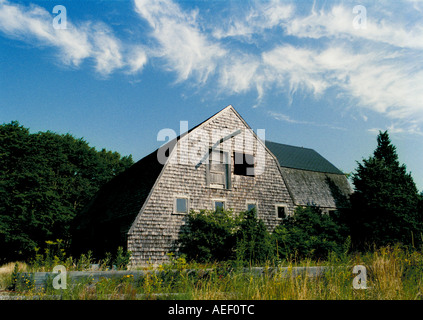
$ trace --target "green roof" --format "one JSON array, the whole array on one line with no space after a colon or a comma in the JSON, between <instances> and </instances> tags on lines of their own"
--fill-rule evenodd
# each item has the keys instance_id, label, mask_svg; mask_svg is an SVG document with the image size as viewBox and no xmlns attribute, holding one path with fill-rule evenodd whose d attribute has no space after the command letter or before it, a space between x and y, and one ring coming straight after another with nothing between
<instances>
[{"instance_id":1,"label":"green roof","mask_svg":"<svg viewBox=\"0 0 423 320\"><path fill-rule=\"evenodd\" d=\"M274 154L278 161L281 167L284 167L325 173L344 174L332 164L313 149L306 148L287 145L273 142L269 141L265 141L266 147Z\"/></svg>"}]
</instances>

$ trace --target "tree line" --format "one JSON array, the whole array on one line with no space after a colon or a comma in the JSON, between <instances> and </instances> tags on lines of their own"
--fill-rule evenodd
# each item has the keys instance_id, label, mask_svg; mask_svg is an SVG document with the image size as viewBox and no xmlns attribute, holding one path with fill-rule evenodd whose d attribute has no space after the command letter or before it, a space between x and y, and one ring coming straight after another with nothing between
<instances>
[{"instance_id":1,"label":"tree line","mask_svg":"<svg viewBox=\"0 0 423 320\"><path fill-rule=\"evenodd\" d=\"M122 156L118 153L103 149L99 151L92 147L82 138L78 139L69 134L58 134L50 131L44 132L32 133L16 121L0 126L0 261L26 259L32 255L35 249L45 246L46 241L62 240L69 246L73 227L72 222L79 212L90 200L103 184L132 165L133 161L131 156Z\"/></svg>"}]
</instances>

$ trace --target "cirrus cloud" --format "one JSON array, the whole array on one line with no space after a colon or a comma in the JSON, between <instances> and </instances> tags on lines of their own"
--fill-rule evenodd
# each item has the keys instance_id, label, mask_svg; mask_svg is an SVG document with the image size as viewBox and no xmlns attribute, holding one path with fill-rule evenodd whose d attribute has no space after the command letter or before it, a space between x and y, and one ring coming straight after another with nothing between
<instances>
[{"instance_id":1,"label":"cirrus cloud","mask_svg":"<svg viewBox=\"0 0 423 320\"><path fill-rule=\"evenodd\" d=\"M119 69L128 67L135 72L141 70L146 61L138 59L142 56L139 46L136 50L130 45L123 45L121 41L113 35L113 30L107 25L101 22L83 21L77 24L67 21L67 29L55 29L52 24L54 16L42 7L35 5L24 6L22 5L11 3L5 0L0 0L0 31L12 38L20 40L38 46L52 47L58 50L57 56L61 63L72 66L78 67L86 60L91 60L94 64L95 70L102 75L107 75ZM133 57L134 51L138 51L138 58L134 64L133 59L128 60L127 56Z\"/></svg>"},{"instance_id":2,"label":"cirrus cloud","mask_svg":"<svg viewBox=\"0 0 423 320\"><path fill-rule=\"evenodd\" d=\"M275 91L286 95L293 104L296 93L318 98L324 97L331 90L336 92L336 98L341 100L350 110L369 111L377 113L395 122L396 132L401 132L400 126L411 124L413 129L404 132L420 132L423 119L423 24L421 1L407 0L392 4L368 2L363 4L367 9L367 24L365 29L356 29L353 25L354 16L353 6L343 2L326 4L317 9L317 4L309 5L276 0L250 2L247 8L237 6L228 12L184 8L184 3L178 3L171 0L134 0L133 8L139 20L147 23L149 29L142 39L123 40L116 36L112 27L100 21L68 21L68 30L55 30L52 26L52 15L44 9L35 5L24 6L0 0L0 31L9 37L33 44L56 48L60 61L70 66L81 67L84 61L91 61L97 73L108 75L120 70L130 73L141 73L146 63L153 62L163 71L173 73L179 83L188 82L201 88L207 84L217 92L229 96L255 91L257 95L256 107ZM404 7L406 14L398 14L398 6ZM150 45L144 44L147 38Z\"/></svg>"}]
</instances>

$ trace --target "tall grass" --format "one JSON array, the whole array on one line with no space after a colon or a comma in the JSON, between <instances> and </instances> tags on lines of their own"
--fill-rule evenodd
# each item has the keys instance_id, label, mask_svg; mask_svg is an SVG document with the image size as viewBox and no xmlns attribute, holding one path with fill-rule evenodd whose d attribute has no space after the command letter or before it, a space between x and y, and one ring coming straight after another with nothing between
<instances>
[{"instance_id":1,"label":"tall grass","mask_svg":"<svg viewBox=\"0 0 423 320\"><path fill-rule=\"evenodd\" d=\"M102 279L96 283L89 279L74 285L60 293L49 286L44 292L35 292L33 288L22 294L44 298L60 294L63 299L196 299L205 300L210 299L277 300L340 300L380 300L397 299L406 300L423 298L423 255L421 251L407 249L397 246L383 248L362 254L354 254L330 255L326 261L298 260L288 260L281 262L288 270L280 268L275 272L274 265L264 266L265 271L259 275L227 263L218 263L203 265L188 263L182 258L172 260L171 264L160 266L135 282L131 275L116 279ZM353 289L353 279L356 275L352 273L353 265L364 265L367 270L367 289ZM296 267L310 267L317 265L326 267L324 274L316 277L308 277L304 274L294 273ZM13 271L13 263L0 268L4 277Z\"/></svg>"},{"instance_id":2,"label":"tall grass","mask_svg":"<svg viewBox=\"0 0 423 320\"><path fill-rule=\"evenodd\" d=\"M15 266L17 266L17 271L20 272L25 272L28 270L28 266L26 263L22 262L10 262L0 267L0 290L5 290L11 286L12 282L12 276L14 269L15 271Z\"/></svg>"}]
</instances>

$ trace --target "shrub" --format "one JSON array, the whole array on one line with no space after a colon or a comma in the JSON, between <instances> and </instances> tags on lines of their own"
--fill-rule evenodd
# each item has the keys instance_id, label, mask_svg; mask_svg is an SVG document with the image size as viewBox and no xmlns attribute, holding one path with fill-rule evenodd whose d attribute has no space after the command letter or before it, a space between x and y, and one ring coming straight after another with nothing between
<instances>
[{"instance_id":1,"label":"shrub","mask_svg":"<svg viewBox=\"0 0 423 320\"><path fill-rule=\"evenodd\" d=\"M126 253L123 249L123 247L119 246L117 250L117 253L114 262L118 270L126 270L128 265L130 261L131 253L130 251L126 251Z\"/></svg>"},{"instance_id":2,"label":"shrub","mask_svg":"<svg viewBox=\"0 0 423 320\"><path fill-rule=\"evenodd\" d=\"M315 206L298 207L293 216L286 218L270 235L262 220L258 219L256 211L252 210L240 213L236 218L230 211L200 211L199 213L191 212L188 217L187 229L180 236L179 241L181 253L186 255L189 260L195 260L199 262L224 261L233 260L243 263L257 263L270 262L276 259L306 258L317 259L327 258L329 253L344 254L346 250L345 245L344 227L340 222L337 212L331 215L322 213L321 209Z\"/></svg>"},{"instance_id":3,"label":"shrub","mask_svg":"<svg viewBox=\"0 0 423 320\"><path fill-rule=\"evenodd\" d=\"M298 258L308 258L317 259L326 258L330 252L342 253L344 251L343 244L345 242L341 235L341 226L339 226L331 215L322 213L321 209L315 206L297 207L293 216L286 218L274 231L272 236L277 246L277 253L280 258L290 258L294 256Z\"/></svg>"},{"instance_id":4,"label":"shrub","mask_svg":"<svg viewBox=\"0 0 423 320\"><path fill-rule=\"evenodd\" d=\"M236 219L233 215L231 211L220 210L216 211L210 211L202 210L198 212L191 211L188 216L188 220L187 229L181 233L179 238L180 252L186 255L188 260L195 260L199 262L205 262L226 260L232 258L234 254L233 250L236 242L235 232L238 224Z\"/></svg>"},{"instance_id":5,"label":"shrub","mask_svg":"<svg viewBox=\"0 0 423 320\"><path fill-rule=\"evenodd\" d=\"M179 240L181 253L186 255L189 260L195 260L199 262L224 261L236 259L237 261L252 262L263 262L273 258L274 248L271 243L271 237L262 221L258 219L255 209L249 211L243 212L236 216L230 211L200 211L199 213L191 212L188 218L187 230L181 234Z\"/></svg>"},{"instance_id":6,"label":"shrub","mask_svg":"<svg viewBox=\"0 0 423 320\"><path fill-rule=\"evenodd\" d=\"M263 221L257 218L257 214L255 209L250 210L240 214L239 228L236 234L236 256L237 260L259 263L274 259L274 247L272 244L271 237L264 224Z\"/></svg>"}]
</instances>

